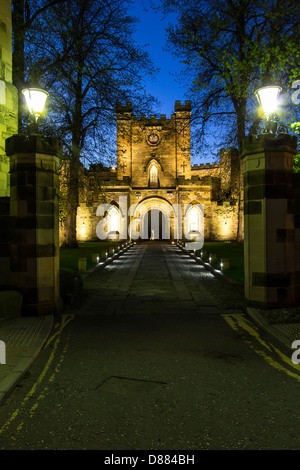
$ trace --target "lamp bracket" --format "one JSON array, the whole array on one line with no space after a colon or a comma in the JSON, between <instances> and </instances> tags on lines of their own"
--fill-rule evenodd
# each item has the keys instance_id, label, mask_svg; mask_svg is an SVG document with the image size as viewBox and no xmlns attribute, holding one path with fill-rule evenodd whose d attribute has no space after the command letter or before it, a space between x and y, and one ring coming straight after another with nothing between
<instances>
[{"instance_id":1,"label":"lamp bracket","mask_svg":"<svg viewBox=\"0 0 300 470\"><path fill-rule=\"evenodd\" d=\"M288 130L286 126L278 123L279 119L277 114L273 113L273 114L265 118L259 118L255 119L250 129L249 135L255 135L257 136L263 134L273 134L274 136L278 135L282 133L288 133ZM261 126L264 125L264 127Z\"/></svg>"}]
</instances>

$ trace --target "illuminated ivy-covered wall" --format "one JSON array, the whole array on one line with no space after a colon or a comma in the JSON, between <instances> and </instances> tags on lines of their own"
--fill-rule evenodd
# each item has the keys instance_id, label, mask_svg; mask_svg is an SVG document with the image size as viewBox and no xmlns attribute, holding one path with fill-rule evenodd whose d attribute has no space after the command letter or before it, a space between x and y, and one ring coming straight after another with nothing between
<instances>
[{"instance_id":1,"label":"illuminated ivy-covered wall","mask_svg":"<svg viewBox=\"0 0 300 470\"><path fill-rule=\"evenodd\" d=\"M12 84L12 32L11 9L11 0L1 0L0 5L0 197L6 197L10 195L10 184L9 175L10 165L9 158L5 152L5 139L18 132L18 123L17 119L18 107L18 94L17 90Z\"/></svg>"}]
</instances>

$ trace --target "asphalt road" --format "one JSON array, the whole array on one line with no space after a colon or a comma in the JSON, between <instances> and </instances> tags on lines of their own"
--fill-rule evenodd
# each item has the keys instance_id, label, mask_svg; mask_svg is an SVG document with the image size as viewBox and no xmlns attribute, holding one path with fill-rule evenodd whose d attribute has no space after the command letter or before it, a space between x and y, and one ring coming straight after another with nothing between
<instances>
[{"instance_id":1,"label":"asphalt road","mask_svg":"<svg viewBox=\"0 0 300 470\"><path fill-rule=\"evenodd\" d=\"M191 451L195 450L300 449L300 409L299 405L300 375L299 366L294 366L290 359L265 340L241 309L232 309L205 287L206 272L186 258L175 246L161 244L136 245L106 269L96 271L84 281L88 294L81 308L67 312L57 320L47 343L26 376L0 408L0 449L69 450L156 450Z\"/></svg>"}]
</instances>

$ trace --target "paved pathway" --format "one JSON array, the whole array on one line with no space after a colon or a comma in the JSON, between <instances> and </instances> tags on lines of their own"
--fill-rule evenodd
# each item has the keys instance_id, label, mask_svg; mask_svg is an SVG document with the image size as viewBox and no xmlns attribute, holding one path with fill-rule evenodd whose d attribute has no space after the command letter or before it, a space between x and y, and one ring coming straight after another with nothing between
<instances>
[{"instance_id":1,"label":"paved pathway","mask_svg":"<svg viewBox=\"0 0 300 470\"><path fill-rule=\"evenodd\" d=\"M111 264L96 270L85 279L85 288L90 291L81 309L68 312L57 321L45 346L20 384L1 406L0 421L0 449L104 449L106 456L111 456L115 450L149 450L246 449L299 449L300 422L299 401L300 377L288 358L276 355L273 347L261 338L259 332L241 311L233 313L226 308L220 296L213 297L205 288L207 276L213 276L175 246L161 243L133 245Z\"/></svg>"},{"instance_id":2,"label":"paved pathway","mask_svg":"<svg viewBox=\"0 0 300 470\"><path fill-rule=\"evenodd\" d=\"M201 278L212 275L201 266L196 264L188 255L184 255L180 249L175 245L160 243L134 244L127 252L123 254L112 264L103 269L97 270L85 279L85 287L91 294L85 305L85 309L90 313L112 314L165 313L191 313L215 311L219 306L217 299L213 297L201 283Z\"/></svg>"}]
</instances>

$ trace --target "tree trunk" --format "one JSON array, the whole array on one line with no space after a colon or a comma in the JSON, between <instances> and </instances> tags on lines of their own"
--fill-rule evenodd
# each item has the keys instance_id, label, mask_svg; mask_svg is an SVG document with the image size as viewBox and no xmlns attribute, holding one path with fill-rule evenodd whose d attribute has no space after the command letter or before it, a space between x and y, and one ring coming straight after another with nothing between
<instances>
[{"instance_id":1,"label":"tree trunk","mask_svg":"<svg viewBox=\"0 0 300 470\"><path fill-rule=\"evenodd\" d=\"M240 158L240 184L239 193L238 216L238 222L237 239L236 239L238 243L244 243L244 186L242 166L242 161ZM245 137L245 126L246 104L246 100L243 100L240 104L237 110L238 137L238 141L239 153L241 150L241 143Z\"/></svg>"},{"instance_id":2,"label":"tree trunk","mask_svg":"<svg viewBox=\"0 0 300 470\"><path fill-rule=\"evenodd\" d=\"M69 171L68 193L67 202L67 210L65 224L65 238L63 242L63 245L70 248L74 248L78 247L77 236L77 219L78 197L78 165L76 160L79 160L76 155L72 155L70 162Z\"/></svg>"},{"instance_id":3,"label":"tree trunk","mask_svg":"<svg viewBox=\"0 0 300 470\"><path fill-rule=\"evenodd\" d=\"M78 247L77 236L77 211L79 203L79 184L80 154L80 148L82 124L82 68L78 65L78 70L76 90L74 110L72 132L72 154L70 159L69 176L69 183L67 205L67 213L65 225L65 239L63 245L71 248Z\"/></svg>"},{"instance_id":4,"label":"tree trunk","mask_svg":"<svg viewBox=\"0 0 300 470\"><path fill-rule=\"evenodd\" d=\"M244 241L244 186L243 177L242 164L242 160L240 160L240 192L239 196L238 213L238 221L237 242L239 243L243 243Z\"/></svg>"}]
</instances>

